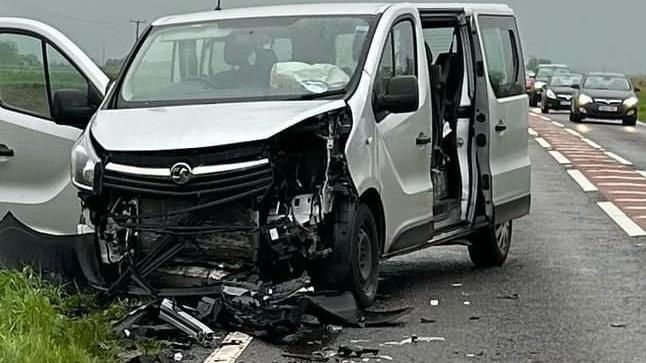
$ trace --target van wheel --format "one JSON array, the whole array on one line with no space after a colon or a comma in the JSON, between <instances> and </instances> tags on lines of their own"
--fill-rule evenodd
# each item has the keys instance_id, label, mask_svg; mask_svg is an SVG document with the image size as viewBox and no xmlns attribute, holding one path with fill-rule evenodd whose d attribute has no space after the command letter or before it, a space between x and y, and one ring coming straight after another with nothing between
<instances>
[{"instance_id":1,"label":"van wheel","mask_svg":"<svg viewBox=\"0 0 646 363\"><path fill-rule=\"evenodd\" d=\"M312 271L314 281L320 288L339 290L347 289L352 292L360 306L364 308L372 305L376 297L380 265L380 245L376 220L368 206L361 204L355 207L352 202L338 204L333 229L334 249L330 257L318 263Z\"/></svg>"},{"instance_id":2,"label":"van wheel","mask_svg":"<svg viewBox=\"0 0 646 363\"><path fill-rule=\"evenodd\" d=\"M469 253L472 261L477 268L485 268L498 266L502 266L506 260L510 249L512 234L512 221L508 221L497 225L485 228L475 233L471 239L472 245L469 249Z\"/></svg>"}]
</instances>

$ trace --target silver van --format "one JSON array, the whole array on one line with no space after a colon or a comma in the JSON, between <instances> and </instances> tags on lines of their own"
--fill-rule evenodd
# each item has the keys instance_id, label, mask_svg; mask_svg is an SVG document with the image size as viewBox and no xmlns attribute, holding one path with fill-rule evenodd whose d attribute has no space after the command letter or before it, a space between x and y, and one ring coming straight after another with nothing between
<instances>
[{"instance_id":1,"label":"silver van","mask_svg":"<svg viewBox=\"0 0 646 363\"><path fill-rule=\"evenodd\" d=\"M30 36L56 49L78 75L78 83L54 87L54 76L44 77L42 113L0 99L0 236L2 259L13 257L22 246L46 261L56 249L57 266L77 266L95 287L104 291L177 296L201 294L217 285L224 276L253 276L262 281L281 282L307 274L321 288L348 288L364 307L374 303L381 260L432 246L466 245L474 264L482 268L504 264L511 244L512 221L530 213L530 160L528 154L528 105L522 49L514 12L505 5L345 3L262 7L216 11L162 18L149 27L127 59L118 80L110 87L100 107L96 101L106 89L105 78L95 75L86 58L63 37L1 28L0 37ZM81 200L71 193L58 164L71 149L71 178ZM65 141L84 131L73 147ZM59 66L43 66L44 75Z\"/></svg>"}]
</instances>

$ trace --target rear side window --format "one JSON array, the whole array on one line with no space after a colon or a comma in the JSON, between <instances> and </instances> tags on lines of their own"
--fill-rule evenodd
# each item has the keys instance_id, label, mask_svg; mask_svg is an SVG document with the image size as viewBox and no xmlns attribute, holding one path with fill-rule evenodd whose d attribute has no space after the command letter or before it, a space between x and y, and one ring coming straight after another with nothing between
<instances>
[{"instance_id":1,"label":"rear side window","mask_svg":"<svg viewBox=\"0 0 646 363\"><path fill-rule=\"evenodd\" d=\"M490 82L497 98L504 98L523 94L525 89L524 78L524 69L521 52L519 46L520 45L514 18L506 16L480 16L479 21L483 44Z\"/></svg>"}]
</instances>

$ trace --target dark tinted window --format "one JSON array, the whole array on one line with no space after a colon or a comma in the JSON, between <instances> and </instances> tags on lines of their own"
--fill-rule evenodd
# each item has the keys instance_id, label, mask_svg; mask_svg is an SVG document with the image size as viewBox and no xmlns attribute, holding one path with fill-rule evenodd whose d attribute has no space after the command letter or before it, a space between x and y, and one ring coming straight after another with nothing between
<instances>
[{"instance_id":1,"label":"dark tinted window","mask_svg":"<svg viewBox=\"0 0 646 363\"><path fill-rule=\"evenodd\" d=\"M483 46L487 63L490 82L497 98L502 98L519 95L523 94L525 90L523 61L519 46L519 41L514 18L505 16L481 16L479 19L483 42Z\"/></svg>"}]
</instances>

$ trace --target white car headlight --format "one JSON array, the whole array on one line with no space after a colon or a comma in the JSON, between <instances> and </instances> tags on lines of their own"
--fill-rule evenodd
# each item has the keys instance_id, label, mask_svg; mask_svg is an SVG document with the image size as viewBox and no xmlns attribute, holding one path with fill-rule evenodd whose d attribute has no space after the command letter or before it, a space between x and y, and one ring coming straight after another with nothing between
<instances>
[{"instance_id":1,"label":"white car headlight","mask_svg":"<svg viewBox=\"0 0 646 363\"><path fill-rule=\"evenodd\" d=\"M584 94L580 94L578 98L578 104L582 106L586 105L593 102L592 98Z\"/></svg>"},{"instance_id":2,"label":"white car headlight","mask_svg":"<svg viewBox=\"0 0 646 363\"><path fill-rule=\"evenodd\" d=\"M623 102L623 103L626 108L631 108L635 106L639 103L639 99L636 97L631 97L627 99Z\"/></svg>"},{"instance_id":3,"label":"white car headlight","mask_svg":"<svg viewBox=\"0 0 646 363\"><path fill-rule=\"evenodd\" d=\"M71 171L72 181L74 185L81 189L89 190L93 190L95 169L96 165L100 160L93 148L88 134L90 130L88 130L79 138L72 149L71 162Z\"/></svg>"},{"instance_id":4,"label":"white car headlight","mask_svg":"<svg viewBox=\"0 0 646 363\"><path fill-rule=\"evenodd\" d=\"M548 98L555 99L557 98L556 94L550 89L548 89L546 93L546 95Z\"/></svg>"}]
</instances>

